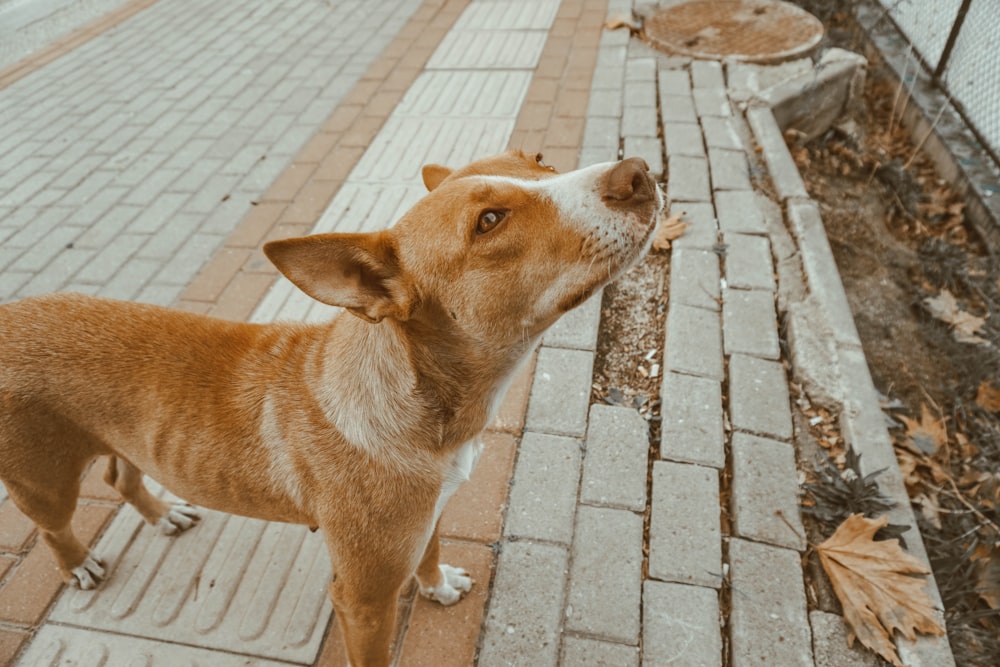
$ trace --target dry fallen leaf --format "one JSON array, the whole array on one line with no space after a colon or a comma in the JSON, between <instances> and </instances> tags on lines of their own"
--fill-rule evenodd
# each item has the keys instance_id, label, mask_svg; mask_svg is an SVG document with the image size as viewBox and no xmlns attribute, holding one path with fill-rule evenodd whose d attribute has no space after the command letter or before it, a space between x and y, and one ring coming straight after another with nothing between
<instances>
[{"instance_id":1,"label":"dry fallen leaf","mask_svg":"<svg viewBox=\"0 0 1000 667\"><path fill-rule=\"evenodd\" d=\"M944 635L944 629L935 617L935 607L924 589L924 579L913 575L926 575L930 572L918 559L902 551L896 539L873 542L874 533L889 523L888 515L869 520L860 514L851 514L831 537L815 548L844 611L844 618L851 630L848 639L851 646L855 637L866 646L894 665L903 667L892 640L894 632L898 630L908 639L915 640L917 632L934 635Z\"/></svg>"},{"instance_id":2,"label":"dry fallen leaf","mask_svg":"<svg viewBox=\"0 0 1000 667\"><path fill-rule=\"evenodd\" d=\"M993 609L1000 609L1000 547L984 545L979 545L972 556L972 560L976 563L978 572L976 589L982 599Z\"/></svg>"},{"instance_id":3,"label":"dry fallen leaf","mask_svg":"<svg viewBox=\"0 0 1000 667\"><path fill-rule=\"evenodd\" d=\"M1000 387L996 387L990 381L983 381L979 386L977 391L976 402L979 406L988 411L993 412L1000 412Z\"/></svg>"},{"instance_id":4,"label":"dry fallen leaf","mask_svg":"<svg viewBox=\"0 0 1000 667\"><path fill-rule=\"evenodd\" d=\"M636 35L640 30L640 26L635 24L627 17L623 15L619 15L610 18L605 22L604 27L609 30L616 30L624 27L628 28L629 32Z\"/></svg>"},{"instance_id":5,"label":"dry fallen leaf","mask_svg":"<svg viewBox=\"0 0 1000 667\"><path fill-rule=\"evenodd\" d=\"M934 297L928 297L924 299L924 303L929 313L936 318L952 325L952 333L957 341L969 343L987 343L986 340L977 335L985 324L985 319L968 313L960 308L955 297L947 290L942 290L940 294Z\"/></svg>"},{"instance_id":6,"label":"dry fallen leaf","mask_svg":"<svg viewBox=\"0 0 1000 667\"><path fill-rule=\"evenodd\" d=\"M898 415L899 419L903 421L906 426L906 436L907 440L905 444L915 452L921 454L932 455L948 442L947 428L944 423L944 419L939 419L933 416L924 403L921 410L921 417L920 422L903 415Z\"/></svg>"},{"instance_id":7,"label":"dry fallen leaf","mask_svg":"<svg viewBox=\"0 0 1000 667\"><path fill-rule=\"evenodd\" d=\"M653 238L652 249L660 251L670 249L672 241L682 236L689 225L689 223L681 221L686 212L680 211L673 215L661 220Z\"/></svg>"}]
</instances>

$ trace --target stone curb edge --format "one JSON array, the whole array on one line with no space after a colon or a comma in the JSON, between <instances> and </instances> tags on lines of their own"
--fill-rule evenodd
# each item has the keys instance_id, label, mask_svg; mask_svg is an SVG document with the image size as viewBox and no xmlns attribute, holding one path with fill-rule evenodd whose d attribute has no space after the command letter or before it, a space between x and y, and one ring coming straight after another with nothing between
<instances>
[{"instance_id":1,"label":"stone curb edge","mask_svg":"<svg viewBox=\"0 0 1000 667\"><path fill-rule=\"evenodd\" d=\"M906 535L909 551L925 563L929 562L897 461L879 402L879 396L872 380L840 277L821 219L819 207L806 195L802 180L770 107L749 107L746 117L770 173L784 210L784 223L791 232L800 257L808 298L789 304L787 311L791 316L796 306L811 301L806 328L816 328L815 318L821 318L820 327L826 329L827 341L819 340L820 354L801 353L799 336L788 336L794 375L835 381L837 388L823 388L839 404L841 428L846 441L862 456L860 464L864 475L884 468L877 479L882 492L897 504L889 517L893 523L911 526ZM948 639L944 637L919 636L915 642L897 636L896 644L903 663L917 667L942 667L955 664ZM932 572L927 579L926 589L937 609L938 620L944 627L943 606L935 578Z\"/></svg>"}]
</instances>

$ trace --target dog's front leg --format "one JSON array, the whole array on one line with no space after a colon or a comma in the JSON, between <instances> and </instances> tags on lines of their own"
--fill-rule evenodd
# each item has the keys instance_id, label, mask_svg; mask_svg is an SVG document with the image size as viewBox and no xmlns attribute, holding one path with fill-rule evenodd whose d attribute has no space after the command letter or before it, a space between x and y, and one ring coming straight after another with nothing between
<instances>
[{"instance_id":1,"label":"dog's front leg","mask_svg":"<svg viewBox=\"0 0 1000 667\"><path fill-rule=\"evenodd\" d=\"M350 667L387 667L390 663L390 648L395 629L398 597L402 586L411 574L404 563L392 564L377 558L360 559L342 558L336 561L334 579L329 588L335 612L347 652Z\"/></svg>"},{"instance_id":2,"label":"dog's front leg","mask_svg":"<svg viewBox=\"0 0 1000 667\"><path fill-rule=\"evenodd\" d=\"M436 524L434 531L424 553L416 572L420 593L429 599L437 601L446 606L454 604L460 600L463 594L469 591L474 582L464 569L453 567L447 564L440 563L440 553L438 527Z\"/></svg>"}]
</instances>

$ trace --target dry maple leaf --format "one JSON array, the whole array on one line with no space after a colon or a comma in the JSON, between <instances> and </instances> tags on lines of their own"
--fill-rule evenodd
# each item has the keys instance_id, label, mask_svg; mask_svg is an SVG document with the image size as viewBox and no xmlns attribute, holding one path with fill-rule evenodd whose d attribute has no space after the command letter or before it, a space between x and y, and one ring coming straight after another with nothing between
<instances>
[{"instance_id":1,"label":"dry maple leaf","mask_svg":"<svg viewBox=\"0 0 1000 667\"><path fill-rule=\"evenodd\" d=\"M906 426L906 445L917 454L932 455L948 442L947 428L944 423L944 419L935 418L925 404L921 405L921 419L918 421L902 415L898 415L899 419L903 421Z\"/></svg>"},{"instance_id":2,"label":"dry maple leaf","mask_svg":"<svg viewBox=\"0 0 1000 667\"><path fill-rule=\"evenodd\" d=\"M873 535L889 522L888 515L866 520L861 514L853 514L841 524L832 536L815 549L843 608L845 620L850 628L848 642L851 647L855 638L895 666L903 667L892 640L893 634L897 630L910 640L915 640L917 632L934 635L944 635L944 629L938 621L932 601L924 590L924 579L913 575L926 575L931 572L922 562L901 550L896 539L873 542Z\"/></svg>"},{"instance_id":3,"label":"dry maple leaf","mask_svg":"<svg viewBox=\"0 0 1000 667\"><path fill-rule=\"evenodd\" d=\"M971 314L961 309L953 294L947 290L943 290L937 296L924 298L924 303L929 313L934 317L951 325L955 339L960 342L973 343L987 343L986 340L977 335L985 324L985 319Z\"/></svg>"},{"instance_id":4,"label":"dry maple leaf","mask_svg":"<svg viewBox=\"0 0 1000 667\"><path fill-rule=\"evenodd\" d=\"M975 402L984 409L991 412L1000 412L1000 389L988 381L984 381L979 385Z\"/></svg>"},{"instance_id":5,"label":"dry maple leaf","mask_svg":"<svg viewBox=\"0 0 1000 667\"><path fill-rule=\"evenodd\" d=\"M653 240L652 248L659 251L666 250L671 247L671 243L682 235L690 224L681 220L686 213L684 211L680 211L660 221Z\"/></svg>"}]
</instances>

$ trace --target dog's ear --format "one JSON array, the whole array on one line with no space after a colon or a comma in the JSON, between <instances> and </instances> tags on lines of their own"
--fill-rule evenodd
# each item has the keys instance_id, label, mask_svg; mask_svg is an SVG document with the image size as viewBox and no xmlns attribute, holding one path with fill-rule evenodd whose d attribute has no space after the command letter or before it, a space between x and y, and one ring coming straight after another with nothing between
<instances>
[{"instance_id":1,"label":"dog's ear","mask_svg":"<svg viewBox=\"0 0 1000 667\"><path fill-rule=\"evenodd\" d=\"M311 297L326 304L343 307L355 315L369 322L377 322L388 316L403 321L411 316L416 300L412 286L400 267L394 241L385 231L371 234L323 234L273 241L265 244L264 252L273 264L294 284Z\"/></svg>"},{"instance_id":2,"label":"dog's ear","mask_svg":"<svg viewBox=\"0 0 1000 667\"><path fill-rule=\"evenodd\" d=\"M437 164L427 164L422 169L422 179L428 191L432 191L446 178L452 173L451 169L445 166Z\"/></svg>"}]
</instances>

